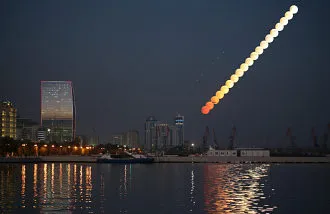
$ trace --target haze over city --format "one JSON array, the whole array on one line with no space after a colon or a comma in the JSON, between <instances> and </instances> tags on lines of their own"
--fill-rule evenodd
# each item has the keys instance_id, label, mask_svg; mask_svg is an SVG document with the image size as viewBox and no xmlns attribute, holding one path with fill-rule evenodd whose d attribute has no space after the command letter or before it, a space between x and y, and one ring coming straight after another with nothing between
<instances>
[{"instance_id":1,"label":"haze over city","mask_svg":"<svg viewBox=\"0 0 330 214\"><path fill-rule=\"evenodd\" d=\"M144 1L133 2L113 1L79 1L79 3L64 1L49 2L23 1L2 1L0 5L0 61L1 79L0 98L13 102L21 116L40 121L40 80L72 80L75 93L77 116L77 134L92 134L94 128L103 141L108 140L111 134L137 128L143 136L145 118L152 115L160 120L172 123L177 112L185 116L185 139L201 140L206 125L215 129L220 143L226 144L233 125L237 127L237 141L243 146L279 146L285 143L286 128L291 127L299 145L312 145L311 130L314 126L318 135L323 134L329 121L330 100L328 95L330 90L328 64L330 44L328 40L330 33L324 20L329 20L328 2L314 1L229 1L224 4L222 1L211 2L203 1L166 1L162 2ZM299 12L276 40L255 63L242 79L209 115L201 115L200 109L211 95L223 84L276 23L279 17L279 12L285 12L291 4L299 5Z\"/></svg>"}]
</instances>

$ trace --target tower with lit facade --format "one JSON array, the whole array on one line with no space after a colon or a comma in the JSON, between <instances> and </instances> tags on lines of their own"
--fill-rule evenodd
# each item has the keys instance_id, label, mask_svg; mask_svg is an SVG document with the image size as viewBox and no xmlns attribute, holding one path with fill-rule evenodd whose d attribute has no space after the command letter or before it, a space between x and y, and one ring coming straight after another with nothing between
<instances>
[{"instance_id":1,"label":"tower with lit facade","mask_svg":"<svg viewBox=\"0 0 330 214\"><path fill-rule=\"evenodd\" d=\"M152 150L155 146L157 138L156 133L156 126L158 122L154 116L149 116L145 122L145 141L144 148L148 150Z\"/></svg>"},{"instance_id":2,"label":"tower with lit facade","mask_svg":"<svg viewBox=\"0 0 330 214\"><path fill-rule=\"evenodd\" d=\"M17 111L12 103L8 101L6 101L1 103L1 113L0 117L1 117L0 129L1 133L1 137L9 137L15 139L16 139L16 117Z\"/></svg>"},{"instance_id":3,"label":"tower with lit facade","mask_svg":"<svg viewBox=\"0 0 330 214\"><path fill-rule=\"evenodd\" d=\"M41 81L41 125L46 131L47 139L48 141L65 142L69 142L74 140L75 136L75 102L73 86L71 81Z\"/></svg>"},{"instance_id":4,"label":"tower with lit facade","mask_svg":"<svg viewBox=\"0 0 330 214\"><path fill-rule=\"evenodd\" d=\"M176 145L179 146L183 146L184 144L184 116L183 116L179 114L178 113L176 117L175 118L175 122L174 120L175 126L175 133Z\"/></svg>"}]
</instances>

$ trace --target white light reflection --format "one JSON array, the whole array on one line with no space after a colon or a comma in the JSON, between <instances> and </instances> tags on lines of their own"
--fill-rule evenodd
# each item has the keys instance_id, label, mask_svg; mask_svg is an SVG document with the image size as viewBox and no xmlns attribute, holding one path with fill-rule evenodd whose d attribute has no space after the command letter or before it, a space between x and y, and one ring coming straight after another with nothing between
<instances>
[{"instance_id":1,"label":"white light reflection","mask_svg":"<svg viewBox=\"0 0 330 214\"><path fill-rule=\"evenodd\" d=\"M25 205L25 198L26 182L26 167L23 163L21 170L21 182L22 184L21 189L22 205L23 209L25 207L24 203Z\"/></svg>"},{"instance_id":2,"label":"white light reflection","mask_svg":"<svg viewBox=\"0 0 330 214\"><path fill-rule=\"evenodd\" d=\"M193 207L194 207L196 203L194 195L195 183L194 179L195 179L194 171L192 168L191 173L191 182L190 197L190 201L192 206L190 210L191 213L193 211Z\"/></svg>"},{"instance_id":3,"label":"white light reflection","mask_svg":"<svg viewBox=\"0 0 330 214\"><path fill-rule=\"evenodd\" d=\"M52 163L51 166L51 193L54 194L54 163Z\"/></svg>"},{"instance_id":4,"label":"white light reflection","mask_svg":"<svg viewBox=\"0 0 330 214\"><path fill-rule=\"evenodd\" d=\"M205 188L204 192L205 196L205 208L207 212L212 213L215 211L219 213L229 212L232 213L258 213L266 211L271 212L277 207L263 202L265 198L264 193L264 185L265 179L263 178L268 176L269 164L263 164L261 165L206 165L206 171L204 172L205 178Z\"/></svg>"},{"instance_id":5,"label":"white light reflection","mask_svg":"<svg viewBox=\"0 0 330 214\"><path fill-rule=\"evenodd\" d=\"M92 187L93 189L92 182L92 170L91 166L87 166L85 169L85 173L86 177L85 179L86 187L86 201L87 205L86 209L87 208L91 209L91 207L87 204L92 203Z\"/></svg>"},{"instance_id":6,"label":"white light reflection","mask_svg":"<svg viewBox=\"0 0 330 214\"><path fill-rule=\"evenodd\" d=\"M37 189L38 174L37 172L38 168L38 164L34 164L33 171L33 197L36 198L38 194Z\"/></svg>"},{"instance_id":7,"label":"white light reflection","mask_svg":"<svg viewBox=\"0 0 330 214\"><path fill-rule=\"evenodd\" d=\"M47 163L44 163L43 176L43 195L42 193L43 197L43 202L46 203L47 199Z\"/></svg>"},{"instance_id":8,"label":"white light reflection","mask_svg":"<svg viewBox=\"0 0 330 214\"><path fill-rule=\"evenodd\" d=\"M59 168L59 176L60 190L60 195L62 195L63 191L62 192L63 183L63 179L62 175L63 177L62 168L62 163L60 163Z\"/></svg>"},{"instance_id":9,"label":"white light reflection","mask_svg":"<svg viewBox=\"0 0 330 214\"><path fill-rule=\"evenodd\" d=\"M100 194L99 192L100 196L100 209L101 213L104 213L104 209L105 193L105 188L104 177L103 173L101 173L100 180Z\"/></svg>"}]
</instances>

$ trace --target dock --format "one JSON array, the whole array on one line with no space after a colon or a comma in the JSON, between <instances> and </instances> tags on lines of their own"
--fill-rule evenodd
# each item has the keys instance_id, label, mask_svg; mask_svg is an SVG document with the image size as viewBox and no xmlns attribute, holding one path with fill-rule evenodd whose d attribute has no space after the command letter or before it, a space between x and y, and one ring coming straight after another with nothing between
<instances>
[{"instance_id":1,"label":"dock","mask_svg":"<svg viewBox=\"0 0 330 214\"><path fill-rule=\"evenodd\" d=\"M164 156L155 157L155 163L224 163L236 164L243 163L241 164L248 163L330 163L330 157L267 157L239 157L203 156L189 156L185 157L177 156L172 156L168 157ZM80 156L70 155L68 156L50 156L28 157L0 157L0 164L3 163L49 163L47 162L56 163L96 163L96 156Z\"/></svg>"}]
</instances>

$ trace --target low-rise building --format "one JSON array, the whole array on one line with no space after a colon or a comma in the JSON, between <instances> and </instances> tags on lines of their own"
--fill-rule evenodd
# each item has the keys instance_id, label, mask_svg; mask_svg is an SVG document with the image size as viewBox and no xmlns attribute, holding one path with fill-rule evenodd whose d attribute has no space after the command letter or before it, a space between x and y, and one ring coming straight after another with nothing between
<instances>
[{"instance_id":1,"label":"low-rise building","mask_svg":"<svg viewBox=\"0 0 330 214\"><path fill-rule=\"evenodd\" d=\"M0 117L1 121L0 125L0 129L1 137L9 137L15 139L16 139L16 114L17 110L14 107L13 103L12 103L8 101L4 101L6 102L2 102L0 106L0 113L1 111Z\"/></svg>"}]
</instances>

